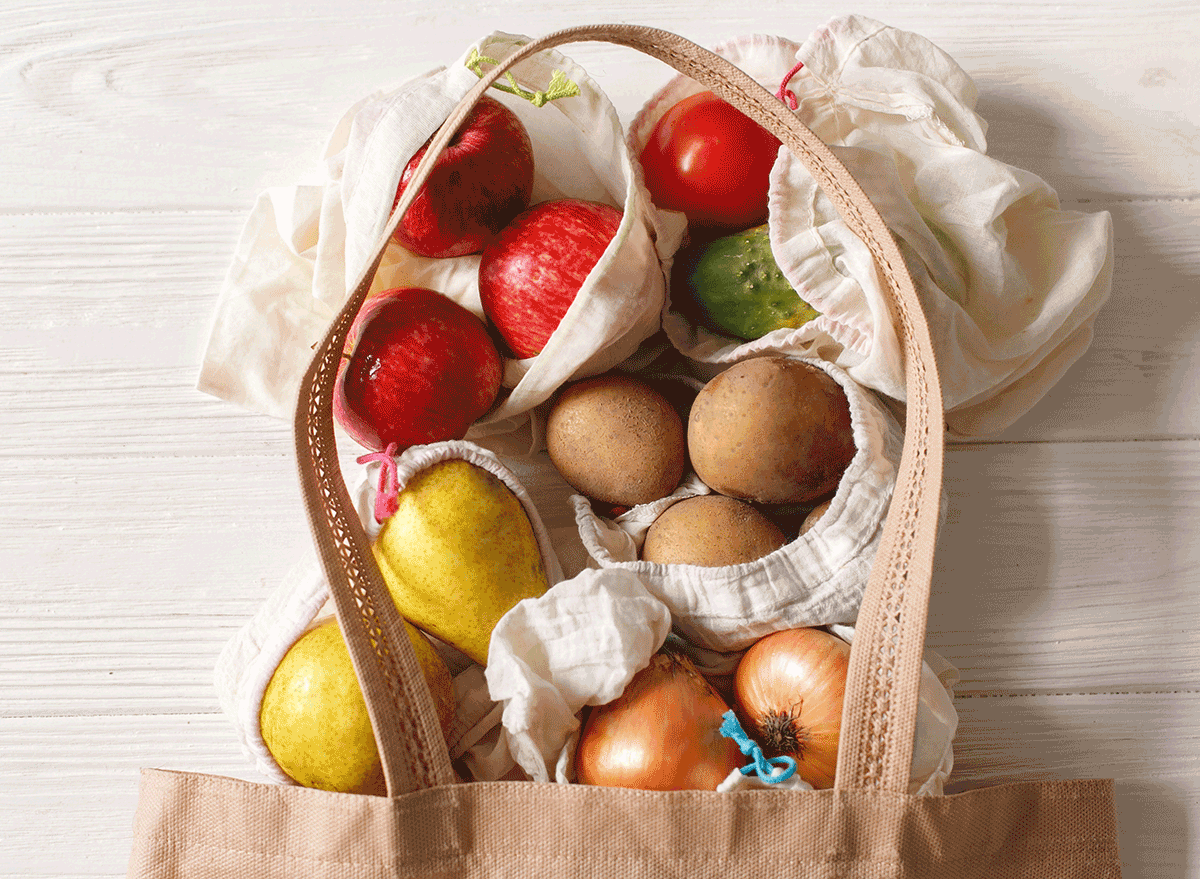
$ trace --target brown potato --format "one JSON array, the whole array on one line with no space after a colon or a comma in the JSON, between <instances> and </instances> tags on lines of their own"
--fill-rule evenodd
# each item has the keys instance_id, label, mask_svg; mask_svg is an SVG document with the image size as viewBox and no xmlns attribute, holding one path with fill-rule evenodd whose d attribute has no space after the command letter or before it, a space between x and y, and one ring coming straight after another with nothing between
<instances>
[{"instance_id":1,"label":"brown potato","mask_svg":"<svg viewBox=\"0 0 1200 879\"><path fill-rule=\"evenodd\" d=\"M799 530L799 534L806 534L828 510L832 503L832 498L830 498L815 507L807 514L802 523Z\"/></svg>"},{"instance_id":2,"label":"brown potato","mask_svg":"<svg viewBox=\"0 0 1200 879\"><path fill-rule=\"evenodd\" d=\"M712 567L738 564L758 559L783 546L787 539L782 531L764 515L748 504L727 496L715 494L694 497L675 503L662 513L648 529L642 551L643 560L666 564L687 564Z\"/></svg>"},{"instance_id":3,"label":"brown potato","mask_svg":"<svg viewBox=\"0 0 1200 879\"><path fill-rule=\"evenodd\" d=\"M848 401L839 383L818 367L780 355L754 357L734 365L712 379L697 396L690 414L687 441L693 469L706 484L724 495L766 503L806 503L833 491L856 451Z\"/></svg>"},{"instance_id":4,"label":"brown potato","mask_svg":"<svg viewBox=\"0 0 1200 879\"><path fill-rule=\"evenodd\" d=\"M643 382L626 375L613 373L577 382L565 388L552 407L547 420L546 441L550 458L570 486L589 498L611 504L630 506L656 500L670 494L681 480L687 461L684 426L677 412L659 392Z\"/></svg>"}]
</instances>

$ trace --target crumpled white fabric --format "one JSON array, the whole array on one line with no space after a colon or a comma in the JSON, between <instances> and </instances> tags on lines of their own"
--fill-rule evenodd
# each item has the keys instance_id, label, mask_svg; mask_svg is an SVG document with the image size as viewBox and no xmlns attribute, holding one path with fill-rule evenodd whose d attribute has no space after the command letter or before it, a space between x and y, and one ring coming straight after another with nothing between
<instances>
[{"instance_id":1,"label":"crumpled white fabric","mask_svg":"<svg viewBox=\"0 0 1200 879\"><path fill-rule=\"evenodd\" d=\"M517 764L535 781L569 782L570 766L579 727L578 714L585 705L604 704L618 697L636 674L663 644L671 628L670 610L648 592L633 573L616 570L585 570L571 580L560 582L541 597L523 600L503 617L491 635L486 676L490 697L504 705L502 719L504 740Z\"/></svg>"},{"instance_id":2,"label":"crumpled white fabric","mask_svg":"<svg viewBox=\"0 0 1200 879\"><path fill-rule=\"evenodd\" d=\"M518 765L534 780L567 783L574 781L573 759L580 729L580 713L585 705L603 705L617 698L634 676L664 644L672 623L669 610L643 587L631 572L612 568L586 572L558 584L540 598L524 600L508 613L493 632L486 675L490 696L503 706L501 738ZM953 743L958 721L951 697L958 671L934 651L926 651L922 673L909 793L940 794L953 766ZM741 653L714 654L672 637L673 645L688 655L703 674L728 674L735 668ZM720 790L761 787L811 789L800 779L772 786L736 771L721 784ZM852 643L854 627L831 626L832 633Z\"/></svg>"},{"instance_id":3,"label":"crumpled white fabric","mask_svg":"<svg viewBox=\"0 0 1200 879\"><path fill-rule=\"evenodd\" d=\"M289 418L312 351L374 253L372 249L385 228L403 168L478 79L466 65L473 51L496 60L505 57L529 38L496 33L475 43L456 63L414 79L394 91L372 95L350 108L331 134L323 154L323 179L314 183L271 189L261 194L246 223L221 290L198 383L199 389L259 412ZM661 260L674 252L684 232L681 220L653 210L628 150L619 116L597 84L575 63L551 49L521 63L515 70L517 80L532 90L544 89L557 69L578 85L581 93L536 107L528 101L493 89L488 93L515 111L530 132L535 158L534 203L567 196L608 203L624 212L619 230L541 354L525 360L505 359L504 386L509 391L471 436L505 430L522 424L524 415L568 379L601 373L627 359L659 328L666 284ZM478 255L441 259L419 258L393 242L387 248L370 293L404 285L425 286L448 296L483 318L477 283Z\"/></svg>"},{"instance_id":4,"label":"crumpled white fabric","mask_svg":"<svg viewBox=\"0 0 1200 879\"><path fill-rule=\"evenodd\" d=\"M1111 290L1113 251L1110 214L1061 211L1055 190L1035 175L986 156L986 122L974 111L977 95L973 82L951 57L926 39L859 15L832 19L801 44L763 35L732 40L715 49L774 92L797 60L805 65L786 85L799 101L798 115L847 166L895 234L924 304L938 358L949 429L960 435L988 435L1004 429L1032 407L1090 345L1094 318ZM777 330L751 343L710 333L671 311L663 326L680 351L698 360L724 364L767 350L803 351L834 360L862 384L902 401L905 395L901 352L871 257L797 159L782 149L771 175L769 236L776 261L799 294L823 314L798 330ZM652 97L630 127L630 148L637 154L666 108L702 87L680 75Z\"/></svg>"},{"instance_id":5,"label":"crumpled white fabric","mask_svg":"<svg viewBox=\"0 0 1200 879\"><path fill-rule=\"evenodd\" d=\"M597 515L586 497L573 496L580 537L595 563L604 568L635 572L649 591L670 608L676 631L697 646L719 651L738 650L776 629L854 622L871 567L894 486L903 440L902 429L871 392L857 385L844 371L828 361L807 357L796 357L825 371L844 389L849 405L856 449L828 509L811 529L762 559L734 566L720 567L651 563L638 558L647 528L666 507L685 498L711 491L692 472L670 497L635 507L610 521Z\"/></svg>"},{"instance_id":6,"label":"crumpled white fabric","mask_svg":"<svg viewBox=\"0 0 1200 879\"><path fill-rule=\"evenodd\" d=\"M794 774L789 778L776 782L766 782L753 773L745 774L739 769L735 769L715 788L719 792L742 790L797 790L804 791L813 790L812 785L807 782L798 774Z\"/></svg>"}]
</instances>

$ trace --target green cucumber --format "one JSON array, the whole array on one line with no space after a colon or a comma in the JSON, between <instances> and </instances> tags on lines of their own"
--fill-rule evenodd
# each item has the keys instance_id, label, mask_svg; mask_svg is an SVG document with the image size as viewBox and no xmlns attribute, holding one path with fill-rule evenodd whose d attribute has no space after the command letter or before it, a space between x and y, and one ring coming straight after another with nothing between
<instances>
[{"instance_id":1,"label":"green cucumber","mask_svg":"<svg viewBox=\"0 0 1200 879\"><path fill-rule=\"evenodd\" d=\"M780 328L798 328L820 314L803 300L783 275L772 255L766 224L719 238L681 253L677 259L673 279L672 301L675 308L711 330L749 341Z\"/></svg>"}]
</instances>

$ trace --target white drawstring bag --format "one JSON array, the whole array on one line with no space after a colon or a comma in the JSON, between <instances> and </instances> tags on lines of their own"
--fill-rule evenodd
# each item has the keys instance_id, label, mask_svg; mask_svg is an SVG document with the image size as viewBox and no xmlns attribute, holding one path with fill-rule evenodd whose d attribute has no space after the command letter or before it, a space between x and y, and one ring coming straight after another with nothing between
<instances>
[{"instance_id":1,"label":"white drawstring bag","mask_svg":"<svg viewBox=\"0 0 1200 879\"><path fill-rule=\"evenodd\" d=\"M797 100L796 113L852 172L897 238L925 307L941 372L948 428L961 436L989 435L1005 428L1032 407L1090 345L1094 317L1111 290L1113 251L1110 215L1061 211L1055 191L1037 176L986 156L985 121L975 113L976 88L957 62L926 39L857 15L833 19L800 44L773 35L737 38L714 49L774 92L782 87ZM803 167L785 149L772 169L768 220L772 253L790 283L821 315L798 329L780 329L747 343L713 333L670 310L663 327L677 348L692 359L724 365L767 350L802 352L834 361L860 383L897 400L904 400L902 357L871 257ZM691 79L678 75L650 99L629 128L630 150L638 156L659 118L679 100L703 89ZM798 61L804 66L783 83Z\"/></svg>"},{"instance_id":2,"label":"white drawstring bag","mask_svg":"<svg viewBox=\"0 0 1200 879\"><path fill-rule=\"evenodd\" d=\"M610 568L586 572L555 587L540 598L524 600L502 619L494 632L486 675L490 695L502 705L502 738L514 760L530 779L568 784L574 780L574 756L581 727L580 716L585 707L605 704L618 697L667 639L671 616L630 571ZM933 651L926 651L922 671L909 793L940 794L953 766L953 741L959 720L951 698L959 672ZM686 653L703 675L729 673L735 667L740 653L715 656L674 638L673 647ZM769 786L735 771L718 789ZM842 640L853 641L854 628L835 625L829 629ZM811 788L797 777L782 787Z\"/></svg>"},{"instance_id":3,"label":"white drawstring bag","mask_svg":"<svg viewBox=\"0 0 1200 879\"><path fill-rule=\"evenodd\" d=\"M325 179L317 184L269 190L261 195L246 224L220 294L199 380L199 389L259 412L289 418L312 349L346 299L348 286L368 261L391 211L401 174L411 158L494 59L504 58L528 38L496 33L472 46L456 63L417 78L395 90L370 96L351 108L335 128L324 151ZM661 260L672 255L683 235L683 221L653 210L628 150L621 121L611 103L585 71L557 51L545 51L516 66L516 86L531 98L492 90L488 93L515 112L529 132L534 151L533 203L565 197L603 202L624 212L618 231L539 356L521 360L505 359L502 399L472 434L503 432L523 424L522 416L570 378L599 374L628 359L659 327L665 300L665 282ZM372 294L397 286L422 286L437 290L483 318L477 279L479 255L437 259L418 257L394 242L388 248L372 285ZM575 87L579 92L556 100L554 92Z\"/></svg>"},{"instance_id":4,"label":"white drawstring bag","mask_svg":"<svg viewBox=\"0 0 1200 879\"><path fill-rule=\"evenodd\" d=\"M572 498L582 541L596 566L630 571L670 610L676 632L696 646L718 651L736 651L777 629L854 622L867 580L891 497L903 441L902 429L871 392L856 384L845 371L819 358L795 357L828 373L846 393L856 451L840 480L829 508L810 529L761 559L721 568L640 561L640 551L647 529L665 509L686 498L710 493L710 489L692 472L669 497L639 505L611 520L597 515L588 499L578 494Z\"/></svg>"}]
</instances>

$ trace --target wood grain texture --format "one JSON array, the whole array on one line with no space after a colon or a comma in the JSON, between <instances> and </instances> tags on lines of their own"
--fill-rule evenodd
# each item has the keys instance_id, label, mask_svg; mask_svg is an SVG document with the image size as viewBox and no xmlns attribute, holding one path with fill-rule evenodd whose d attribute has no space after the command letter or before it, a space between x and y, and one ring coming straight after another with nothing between
<instances>
[{"instance_id":1,"label":"wood grain texture","mask_svg":"<svg viewBox=\"0 0 1200 879\"><path fill-rule=\"evenodd\" d=\"M1184 690L1200 692L1200 670L1194 660L1200 653L1200 551L1194 531L1200 497L1200 449L1195 442L1157 443L1107 443L995 444L952 449L948 456L946 483L951 502L939 542L928 642L963 670L963 692L1019 694Z\"/></svg>"},{"instance_id":2,"label":"wood grain texture","mask_svg":"<svg viewBox=\"0 0 1200 879\"><path fill-rule=\"evenodd\" d=\"M1200 794L1194 780L1200 771L1200 696L1194 693L1109 694L966 698L955 701L961 722L956 743L956 770L961 779L950 787L954 790L977 784L1036 778L1115 778L1120 851L1124 877L1189 877L1195 875L1195 835L1200 817Z\"/></svg>"},{"instance_id":3,"label":"wood grain texture","mask_svg":"<svg viewBox=\"0 0 1200 879\"><path fill-rule=\"evenodd\" d=\"M708 45L738 34L772 32L800 39L835 12L816 2L694 3L564 2L535 10L511 0L429 6L361 0L288 6L273 0L187 4L171 0L41 0L0 9L0 485L0 877L112 877L124 874L139 766L152 765L256 778L218 706L211 679L217 653L308 548L286 424L237 410L194 389L217 291L247 212L262 188L318 178L322 144L341 114L357 99L457 57L471 40L495 29L535 34L592 20L662 25ZM1117 260L1113 296L1097 321L1094 345L1030 414L992 442L953 444L946 459L949 506L940 542L928 643L960 668L955 788L1031 776L1115 776L1126 879L1200 879L1200 524L1200 318L1200 9L1190 0L949 3L859 3L855 11L928 36L975 78L992 155L1044 177L1069 209L1113 214ZM605 45L567 49L600 82L626 122L669 73L660 63ZM544 513L554 528L571 528L570 508L561 500Z\"/></svg>"},{"instance_id":4,"label":"wood grain texture","mask_svg":"<svg viewBox=\"0 0 1200 879\"><path fill-rule=\"evenodd\" d=\"M223 716L210 713L107 716L103 717L1 718L0 731L5 747L0 752L0 877L117 877L126 874L132 838L132 824L141 769L146 766L190 770L200 766L208 773L257 780L243 769L248 763L238 748L232 727Z\"/></svg>"},{"instance_id":5,"label":"wood grain texture","mask_svg":"<svg viewBox=\"0 0 1200 879\"><path fill-rule=\"evenodd\" d=\"M819 4L768 0L751 9L724 1L697 17L689 4L556 4L535 13L508 0L481 9L457 1L434 12L415 4L382 4L364 0L310 7L306 14L281 16L275 0L194 4L108 2L36 4L7 9L0 20L0 89L9 118L17 118L0 172L6 208L12 211L247 206L264 186L287 184L314 167L324 139L344 110L361 97L457 58L471 41L494 30L536 34L583 22L630 21L673 29L704 45L764 29L800 40L835 13ZM1200 193L1196 149L1197 96L1188 86L1194 71L1195 9L1189 2L1155 2L1129 13L1130 4L1075 1L1047 7L1036 4L862 3L854 11L924 34L952 55L981 82L985 117L1007 119L1010 124L993 128L993 150L1007 161L1052 177L1068 198L1102 192L1170 198ZM626 119L640 106L647 86L666 81L668 70L658 62L615 47L583 44L567 50L601 82ZM110 169L127 163L132 152L139 162L136 191Z\"/></svg>"},{"instance_id":6,"label":"wood grain texture","mask_svg":"<svg viewBox=\"0 0 1200 879\"><path fill-rule=\"evenodd\" d=\"M197 455L223 450L260 452L284 436L271 421L232 419L233 409L193 390L216 299L244 217L243 211L172 211L146 213L22 215L0 216L0 299L5 313L0 338L0 390L0 408L37 442L11 454L82 454L98 445L128 453ZM1041 404L997 439L1028 441L1192 438L1200 435L1200 321L1194 308L1194 292L1200 284L1200 201L1160 202L1098 197L1075 209L1108 210L1114 217L1116 258L1113 294L1097 319L1093 345ZM60 414L87 407L90 417L73 421ZM124 407L137 403L136 418L125 418ZM51 419L54 428L38 429L38 419ZM41 244L52 236L62 243L52 249ZM17 438L0 436L0 450ZM36 382L38 394L28 394L29 382ZM287 454L290 445L269 448Z\"/></svg>"}]
</instances>

